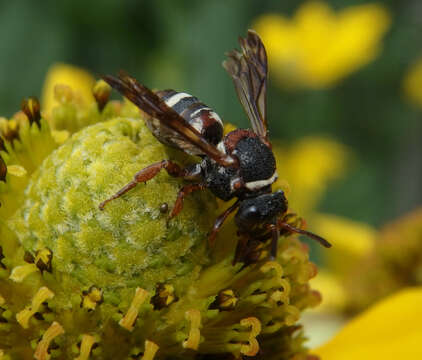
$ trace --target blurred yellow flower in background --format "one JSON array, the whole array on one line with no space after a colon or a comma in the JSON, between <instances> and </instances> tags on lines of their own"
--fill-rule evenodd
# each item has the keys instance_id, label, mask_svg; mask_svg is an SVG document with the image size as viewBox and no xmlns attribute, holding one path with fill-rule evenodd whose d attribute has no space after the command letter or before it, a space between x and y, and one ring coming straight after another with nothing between
<instances>
[{"instance_id":1,"label":"blurred yellow flower in background","mask_svg":"<svg viewBox=\"0 0 422 360\"><path fill-rule=\"evenodd\" d=\"M95 102L92 93L92 89L95 83L94 77L88 72L78 67L66 64L57 63L50 67L46 76L43 88L41 101L42 109L48 115L54 107L58 104L55 94L55 88L58 84L67 86L73 89L75 93L80 95L80 98L89 103Z\"/></svg>"},{"instance_id":2,"label":"blurred yellow flower in background","mask_svg":"<svg viewBox=\"0 0 422 360\"><path fill-rule=\"evenodd\" d=\"M326 214L317 214L313 219L313 226L316 228L335 244L332 250L322 254L324 259L324 264L339 276L346 273L373 250L377 233L374 228L367 224L355 221L334 215Z\"/></svg>"},{"instance_id":3,"label":"blurred yellow flower in background","mask_svg":"<svg viewBox=\"0 0 422 360\"><path fill-rule=\"evenodd\" d=\"M372 303L408 286L422 286L422 208L419 208L382 227L377 234L373 249L343 275L340 280L347 292L348 301L346 311L355 312L368 308Z\"/></svg>"},{"instance_id":4,"label":"blurred yellow flower in background","mask_svg":"<svg viewBox=\"0 0 422 360\"><path fill-rule=\"evenodd\" d=\"M322 258L322 266L317 277L311 281L313 286L324 294L322 305L315 310L319 312L338 313L344 310L349 300L347 292L343 285L344 277L348 275L352 269L355 269L359 264L374 248L377 232L374 228L367 224L355 221L338 216L329 214L315 214L312 218L312 230L322 235L331 241L334 245L329 251L321 252Z\"/></svg>"},{"instance_id":5,"label":"blurred yellow flower in background","mask_svg":"<svg viewBox=\"0 0 422 360\"><path fill-rule=\"evenodd\" d=\"M310 1L301 5L292 19L276 14L269 14L261 16L254 22L253 27L260 35L266 45L270 66L275 76L284 87L304 87L316 89L333 86L343 78L370 62L377 56L380 50L380 41L390 25L390 15L384 6L377 4L368 4L348 7L338 12L334 12L328 5L321 1Z\"/></svg>"},{"instance_id":6,"label":"blurred yellow flower in background","mask_svg":"<svg viewBox=\"0 0 422 360\"><path fill-rule=\"evenodd\" d=\"M322 305L315 311L351 315L366 309L375 302L408 286L422 286L422 207L400 218L383 226L379 231L365 224L330 215L320 214L313 215L312 230L327 237L334 244L333 248L323 254L323 265L318 276L312 280L312 286L325 295Z\"/></svg>"},{"instance_id":7,"label":"blurred yellow flower in background","mask_svg":"<svg viewBox=\"0 0 422 360\"><path fill-rule=\"evenodd\" d=\"M277 162L277 167L280 178L274 185L275 188L281 188L287 192L289 201L294 205L294 211L299 212L306 217L314 209L320 200L330 181L341 178L344 174L350 157L350 153L347 147L331 139L320 136L310 136L302 138L289 146L275 146L274 150ZM286 182L290 184L291 188L286 189Z\"/></svg>"},{"instance_id":8,"label":"blurred yellow flower in background","mask_svg":"<svg viewBox=\"0 0 422 360\"><path fill-rule=\"evenodd\" d=\"M405 75L403 83L403 86L406 97L411 101L420 107L422 107L422 58L421 58L411 66Z\"/></svg>"},{"instance_id":9,"label":"blurred yellow flower in background","mask_svg":"<svg viewBox=\"0 0 422 360\"><path fill-rule=\"evenodd\" d=\"M422 359L422 348L421 344L422 334L421 324L422 320L422 288L409 288L385 299L351 321L328 343L313 351L323 360L372 360L381 359L385 360L412 359Z\"/></svg>"}]
</instances>

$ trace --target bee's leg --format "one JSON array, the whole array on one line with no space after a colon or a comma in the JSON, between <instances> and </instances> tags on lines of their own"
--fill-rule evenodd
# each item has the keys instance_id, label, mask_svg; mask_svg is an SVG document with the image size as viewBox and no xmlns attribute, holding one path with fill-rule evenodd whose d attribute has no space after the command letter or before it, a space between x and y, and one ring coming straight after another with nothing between
<instances>
[{"instance_id":1,"label":"bee's leg","mask_svg":"<svg viewBox=\"0 0 422 360\"><path fill-rule=\"evenodd\" d=\"M169 160L164 160L157 163L152 164L136 173L133 180L127 184L111 197L104 201L99 205L99 209L103 210L106 204L111 201L122 196L124 194L133 188L139 183L145 182L153 178L158 174L161 169L165 169L169 175L176 177L183 177L189 175L189 169L183 169L175 163Z\"/></svg>"},{"instance_id":2,"label":"bee's leg","mask_svg":"<svg viewBox=\"0 0 422 360\"><path fill-rule=\"evenodd\" d=\"M239 261L243 262L243 266L239 271L243 270L246 266L257 263L261 258L263 247L262 242L254 238L253 239L249 237L247 242L242 254L235 254L235 259L233 260L233 264Z\"/></svg>"},{"instance_id":3,"label":"bee's leg","mask_svg":"<svg viewBox=\"0 0 422 360\"><path fill-rule=\"evenodd\" d=\"M273 225L271 228L272 239L271 242L270 258L271 260L275 260L277 256L277 251L278 241L280 234L280 233L279 229L277 225Z\"/></svg>"},{"instance_id":4,"label":"bee's leg","mask_svg":"<svg viewBox=\"0 0 422 360\"><path fill-rule=\"evenodd\" d=\"M191 184L183 186L180 190L179 190L175 204L172 211L170 215L170 219L178 215L183 208L183 205L184 197L189 194L195 191L202 190L206 188L206 184Z\"/></svg>"},{"instance_id":5,"label":"bee's leg","mask_svg":"<svg viewBox=\"0 0 422 360\"><path fill-rule=\"evenodd\" d=\"M249 241L249 237L245 234L241 234L241 235L237 243L234 257L232 262L232 266L239 262L243 260L244 260L245 255L247 252L247 246Z\"/></svg>"},{"instance_id":6,"label":"bee's leg","mask_svg":"<svg viewBox=\"0 0 422 360\"><path fill-rule=\"evenodd\" d=\"M214 244L217 234L221 227L224 222L231 213L235 210L236 210L239 205L239 201L238 199L235 203L218 216L214 223L213 227L208 237L209 245L211 246Z\"/></svg>"}]
</instances>

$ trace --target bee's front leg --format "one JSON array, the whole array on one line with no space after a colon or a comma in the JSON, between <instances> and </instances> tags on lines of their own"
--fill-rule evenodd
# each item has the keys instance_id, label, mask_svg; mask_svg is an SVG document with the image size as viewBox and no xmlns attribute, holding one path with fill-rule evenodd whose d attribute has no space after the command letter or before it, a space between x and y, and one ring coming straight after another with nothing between
<instances>
[{"instance_id":1,"label":"bee's front leg","mask_svg":"<svg viewBox=\"0 0 422 360\"><path fill-rule=\"evenodd\" d=\"M189 194L195 191L202 190L206 188L206 184L191 184L183 186L180 190L179 190L175 204L172 211L170 215L170 219L178 215L183 208L183 205L184 197Z\"/></svg>"},{"instance_id":2,"label":"bee's front leg","mask_svg":"<svg viewBox=\"0 0 422 360\"><path fill-rule=\"evenodd\" d=\"M223 213L219 215L215 221L212 229L208 236L209 246L213 246L217 235L220 229L224 222L230 214L238 208L239 204L239 200L237 200L233 205L226 209Z\"/></svg>"}]
</instances>

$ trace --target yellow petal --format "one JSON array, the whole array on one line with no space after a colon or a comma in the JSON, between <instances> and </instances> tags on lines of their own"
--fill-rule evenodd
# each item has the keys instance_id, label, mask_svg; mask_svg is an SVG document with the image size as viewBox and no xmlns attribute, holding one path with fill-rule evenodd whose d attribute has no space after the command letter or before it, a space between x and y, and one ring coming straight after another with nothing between
<instances>
[{"instance_id":1,"label":"yellow petal","mask_svg":"<svg viewBox=\"0 0 422 360\"><path fill-rule=\"evenodd\" d=\"M319 306L312 310L314 312L322 312L327 313L334 312L338 312L343 309L346 303L346 295L340 279L332 273L328 271L324 270L319 270L318 275L314 278L309 281L313 289L318 290L322 295L322 301Z\"/></svg>"},{"instance_id":2,"label":"yellow petal","mask_svg":"<svg viewBox=\"0 0 422 360\"><path fill-rule=\"evenodd\" d=\"M354 319L348 324L331 340L321 347L313 351L324 360L373 360L377 359L392 360L422 359L422 288L409 288L385 299Z\"/></svg>"},{"instance_id":3,"label":"yellow petal","mask_svg":"<svg viewBox=\"0 0 422 360\"><path fill-rule=\"evenodd\" d=\"M422 107L422 89L421 85L422 81L422 58L410 67L410 68L404 78L403 86L405 94L408 98L410 100L416 104Z\"/></svg>"},{"instance_id":4,"label":"yellow petal","mask_svg":"<svg viewBox=\"0 0 422 360\"><path fill-rule=\"evenodd\" d=\"M57 103L54 94L54 89L57 84L63 84L70 87L82 97L87 102L91 102L95 101L92 92L92 90L95 80L90 73L80 68L65 64L54 64L49 70L46 76L42 93L42 111L49 114L51 110Z\"/></svg>"},{"instance_id":5,"label":"yellow petal","mask_svg":"<svg viewBox=\"0 0 422 360\"><path fill-rule=\"evenodd\" d=\"M70 132L66 130L52 130L51 134L56 143L61 145L62 144L69 138L70 134Z\"/></svg>"},{"instance_id":6,"label":"yellow petal","mask_svg":"<svg viewBox=\"0 0 422 360\"><path fill-rule=\"evenodd\" d=\"M330 241L334 246L328 251L323 252L324 260L324 264L327 269L339 276L347 273L352 269L356 267L363 258L367 257L374 247L375 242L378 232L368 224L359 222L333 215L325 214L318 214L312 220L312 230Z\"/></svg>"},{"instance_id":7,"label":"yellow petal","mask_svg":"<svg viewBox=\"0 0 422 360\"><path fill-rule=\"evenodd\" d=\"M390 16L385 8L377 4L368 4L364 5L347 8L340 12L338 18L338 23L336 29L336 39L333 54L339 61L333 62L332 74L338 73L344 76L352 72L356 69L370 62L378 55L380 48L380 40L390 26L391 20ZM336 81L337 77L333 77L332 81Z\"/></svg>"},{"instance_id":8,"label":"yellow petal","mask_svg":"<svg viewBox=\"0 0 422 360\"><path fill-rule=\"evenodd\" d=\"M278 171L282 176L291 186L291 191L289 194L289 202L294 205L294 210L306 217L307 213L314 208L328 185L329 181L340 177L344 174L349 154L345 146L327 138L319 137L305 137L295 143L288 149L283 149L275 146L274 150L278 166ZM279 189L281 184L277 182L274 187Z\"/></svg>"},{"instance_id":9,"label":"yellow petal","mask_svg":"<svg viewBox=\"0 0 422 360\"><path fill-rule=\"evenodd\" d=\"M282 16L271 14L264 15L257 19L253 26L261 36L266 46L269 57L269 63L275 75L284 86L295 87L325 88L333 85L343 78L372 60L379 52L381 38L385 33L391 22L389 13L383 5L373 4L347 7L339 12L334 12L324 1L308 1L301 5L292 19L287 19Z\"/></svg>"},{"instance_id":10,"label":"yellow petal","mask_svg":"<svg viewBox=\"0 0 422 360\"><path fill-rule=\"evenodd\" d=\"M290 86L294 87L298 82L302 82L301 78L306 76L303 73L304 67L302 61L302 55L300 46L298 44L300 40L296 29L290 20L282 16L275 14L267 14L258 18L254 23L252 27L259 33L266 47L270 66L275 70L274 74L284 86Z\"/></svg>"}]
</instances>

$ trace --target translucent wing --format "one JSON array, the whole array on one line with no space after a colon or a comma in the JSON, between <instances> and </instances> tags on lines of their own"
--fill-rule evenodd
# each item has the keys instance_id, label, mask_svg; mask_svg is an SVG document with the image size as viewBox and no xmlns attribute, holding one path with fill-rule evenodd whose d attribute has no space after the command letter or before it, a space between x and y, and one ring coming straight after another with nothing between
<instances>
[{"instance_id":1,"label":"translucent wing","mask_svg":"<svg viewBox=\"0 0 422 360\"><path fill-rule=\"evenodd\" d=\"M251 122L252 128L256 134L262 137L269 143L266 116L266 100L267 78L268 71L266 50L258 34L254 30L249 30L246 38L239 38L239 42L241 47L242 52L235 50L227 53L228 58L223 62L223 66L232 77L238 97Z\"/></svg>"},{"instance_id":2,"label":"translucent wing","mask_svg":"<svg viewBox=\"0 0 422 360\"><path fill-rule=\"evenodd\" d=\"M218 150L215 146L211 144L203 138L199 132L188 123L174 110L170 107L159 97L152 91L128 75L122 72L118 78L113 76L107 75L103 78L107 83L126 97L144 112L175 132L188 143L220 164L224 166L229 166L234 164L235 160L231 157Z\"/></svg>"}]
</instances>

